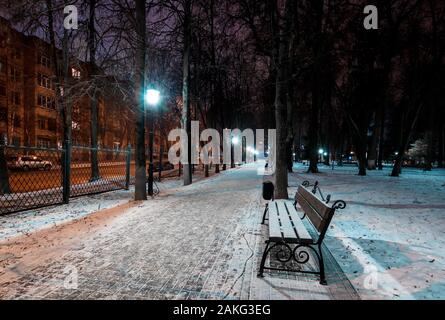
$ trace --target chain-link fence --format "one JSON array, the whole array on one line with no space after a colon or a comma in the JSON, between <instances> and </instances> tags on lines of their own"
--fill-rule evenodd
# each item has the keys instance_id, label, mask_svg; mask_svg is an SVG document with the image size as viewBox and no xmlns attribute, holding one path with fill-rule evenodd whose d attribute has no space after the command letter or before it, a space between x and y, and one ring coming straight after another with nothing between
<instances>
[{"instance_id":1,"label":"chain-link fence","mask_svg":"<svg viewBox=\"0 0 445 320\"><path fill-rule=\"evenodd\" d=\"M127 165L128 151L122 151L99 149L100 150L82 147L73 147L71 154L71 186L70 195L74 197L90 194L99 193L128 188L130 181L127 180Z\"/></svg>"},{"instance_id":2,"label":"chain-link fence","mask_svg":"<svg viewBox=\"0 0 445 320\"><path fill-rule=\"evenodd\" d=\"M0 214L9 213L34 208L63 203L63 168L62 164L64 157L64 150L17 147L9 146L0 146Z\"/></svg>"},{"instance_id":3,"label":"chain-link fence","mask_svg":"<svg viewBox=\"0 0 445 320\"><path fill-rule=\"evenodd\" d=\"M67 203L70 197L76 197L84 195L93 194L128 188L134 180L134 164L131 160L132 150L117 150L95 149L83 147L75 147L69 148L70 152L66 153L64 149L49 149L6 146L0 146L0 215L44 206Z\"/></svg>"}]
</instances>

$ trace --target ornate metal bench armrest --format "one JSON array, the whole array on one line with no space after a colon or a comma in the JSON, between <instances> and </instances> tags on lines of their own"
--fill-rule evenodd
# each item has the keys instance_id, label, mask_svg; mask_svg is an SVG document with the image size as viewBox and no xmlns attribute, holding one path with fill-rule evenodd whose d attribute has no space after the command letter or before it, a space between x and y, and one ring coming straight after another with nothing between
<instances>
[{"instance_id":1,"label":"ornate metal bench armrest","mask_svg":"<svg viewBox=\"0 0 445 320\"><path fill-rule=\"evenodd\" d=\"M337 209L345 209L346 207L346 202L342 200L338 200L334 202L332 206L332 209L336 210Z\"/></svg>"}]
</instances>

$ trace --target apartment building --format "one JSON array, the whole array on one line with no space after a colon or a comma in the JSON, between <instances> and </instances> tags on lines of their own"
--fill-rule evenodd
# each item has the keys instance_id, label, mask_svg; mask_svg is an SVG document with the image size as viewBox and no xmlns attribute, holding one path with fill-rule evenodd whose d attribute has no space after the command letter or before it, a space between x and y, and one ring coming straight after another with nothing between
<instances>
[{"instance_id":1,"label":"apartment building","mask_svg":"<svg viewBox=\"0 0 445 320\"><path fill-rule=\"evenodd\" d=\"M27 36L15 30L7 20L0 17L0 142L11 145L40 147L45 148L60 148L62 144L62 119L56 103L56 76L49 43L35 36ZM119 149L126 147L132 140L134 136L134 113L125 104L114 97L108 99L100 95L98 105L99 118L98 129L98 143L100 147ZM90 98L86 93L72 101L72 136L73 144L86 146L90 145L91 120ZM89 64L75 60L70 68L71 77L73 82L88 79Z\"/></svg>"}]
</instances>

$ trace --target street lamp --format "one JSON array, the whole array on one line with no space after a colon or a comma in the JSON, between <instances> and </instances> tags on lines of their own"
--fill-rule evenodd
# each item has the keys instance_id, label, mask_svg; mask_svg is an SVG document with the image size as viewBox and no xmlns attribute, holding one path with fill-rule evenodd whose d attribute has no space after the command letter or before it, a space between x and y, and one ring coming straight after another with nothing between
<instances>
[{"instance_id":1,"label":"street lamp","mask_svg":"<svg viewBox=\"0 0 445 320\"><path fill-rule=\"evenodd\" d=\"M149 89L148 91L147 89L145 96L145 100L147 104L154 107L158 105L160 101L161 98L160 93L158 90L153 89Z\"/></svg>"},{"instance_id":2,"label":"street lamp","mask_svg":"<svg viewBox=\"0 0 445 320\"><path fill-rule=\"evenodd\" d=\"M147 192L150 197L154 195L153 183L154 185L154 168L153 159L154 137L154 119L153 114L149 117L149 171L148 184L148 188ZM147 104L153 108L157 107L161 99L160 91L153 89L148 89L145 94L145 100L146 104ZM159 161L162 161L161 157Z\"/></svg>"}]
</instances>

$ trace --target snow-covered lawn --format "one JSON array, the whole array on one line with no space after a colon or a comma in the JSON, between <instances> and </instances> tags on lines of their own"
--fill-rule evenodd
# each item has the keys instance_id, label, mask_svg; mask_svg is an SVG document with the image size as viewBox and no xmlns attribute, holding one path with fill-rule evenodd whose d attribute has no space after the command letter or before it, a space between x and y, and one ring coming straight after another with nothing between
<instances>
[{"instance_id":1,"label":"snow-covered lawn","mask_svg":"<svg viewBox=\"0 0 445 320\"><path fill-rule=\"evenodd\" d=\"M326 194L331 194L333 199L341 199L347 201L347 209L336 212L325 243L328 247L363 299L445 299L445 186L445 170L439 169L428 172L407 168L399 178L389 177L390 168L386 168L382 171L372 171L365 177L356 176L357 168L351 166L340 168L321 167L321 173L314 175L305 173L307 168L297 164L290 179L291 190L296 192L296 186L304 180L319 181L322 191Z\"/></svg>"}]
</instances>

